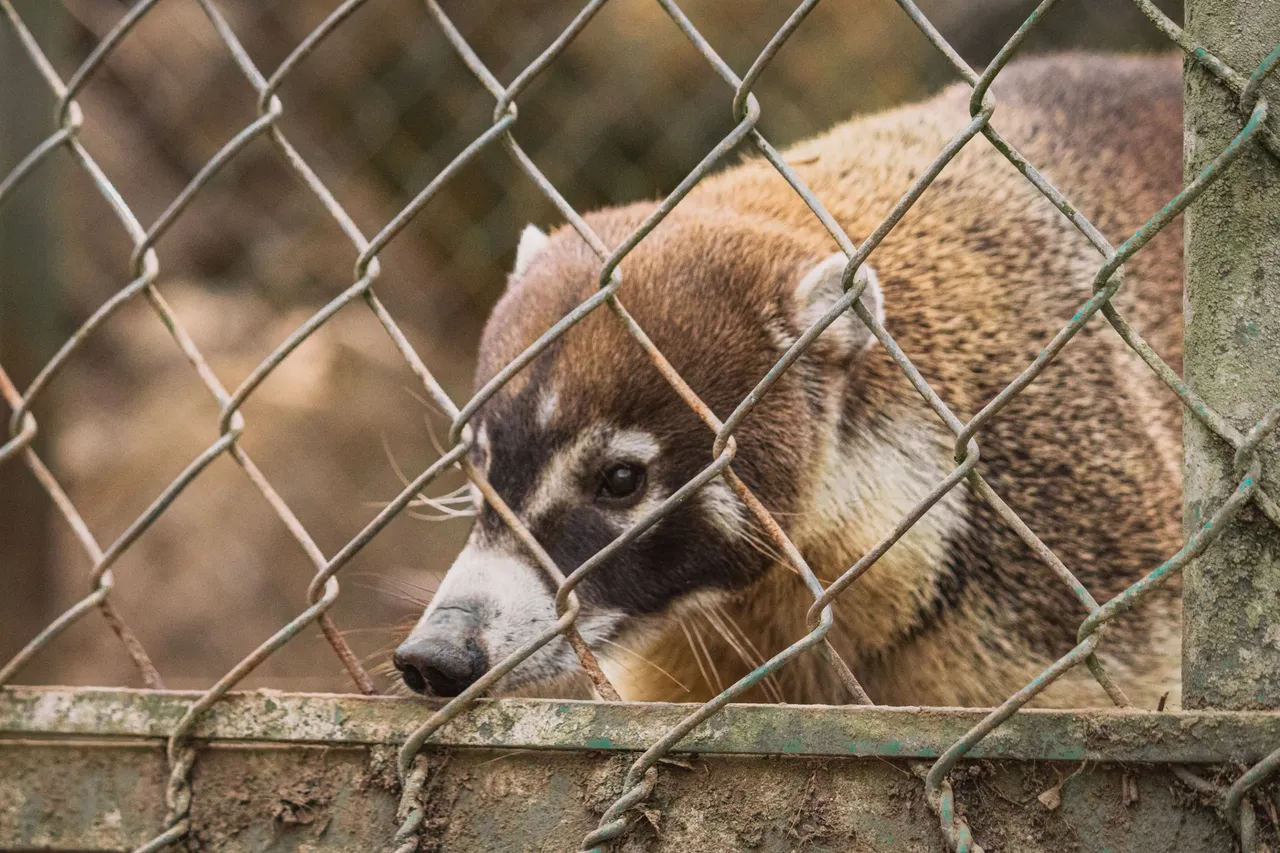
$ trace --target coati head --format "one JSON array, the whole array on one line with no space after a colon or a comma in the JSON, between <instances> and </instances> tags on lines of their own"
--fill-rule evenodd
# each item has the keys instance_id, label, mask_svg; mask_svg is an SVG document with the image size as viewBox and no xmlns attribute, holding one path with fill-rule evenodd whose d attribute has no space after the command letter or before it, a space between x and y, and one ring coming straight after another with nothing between
<instances>
[{"instance_id":1,"label":"coati head","mask_svg":"<svg viewBox=\"0 0 1280 853\"><path fill-rule=\"evenodd\" d=\"M471 458L566 576L712 463L713 433L677 395L607 305L599 307L539 355L476 412ZM681 207L627 255L621 267L623 304L683 378L721 419L730 414L795 339L840 297L846 258L814 235L796 235L775 224L718 210ZM576 589L583 607L577 623L582 635L607 665L618 646L636 645L675 628L674 619L689 602L736 595L779 566L745 508L720 476L587 575ZM556 620L553 584L492 507L479 500L473 532L424 613L393 659L410 689L452 697ZM739 425L734 469L786 529L789 518L802 508L817 460L838 429L846 386L875 337L851 311L840 316ZM553 324L596 291L602 264L581 238L567 227L548 237L531 226L522 235L509 288L491 314L480 345L476 387L480 387ZM582 687L582 670L567 641L559 636L494 685L497 693L575 691ZM589 215L588 222L605 241L616 246L652 208L638 205ZM861 298L874 315L882 315L882 295L873 272Z\"/></svg>"}]
</instances>

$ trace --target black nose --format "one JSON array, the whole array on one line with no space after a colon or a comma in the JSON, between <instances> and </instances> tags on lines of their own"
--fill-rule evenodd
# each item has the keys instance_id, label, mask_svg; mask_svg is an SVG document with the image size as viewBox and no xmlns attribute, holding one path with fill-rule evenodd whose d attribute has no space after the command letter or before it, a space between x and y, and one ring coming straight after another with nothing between
<instances>
[{"instance_id":1,"label":"black nose","mask_svg":"<svg viewBox=\"0 0 1280 853\"><path fill-rule=\"evenodd\" d=\"M393 664L399 670L406 685L415 692L444 697L454 697L478 680L488 668L486 657L475 639L465 638L428 636L420 638L411 637L399 647L393 656Z\"/></svg>"}]
</instances>

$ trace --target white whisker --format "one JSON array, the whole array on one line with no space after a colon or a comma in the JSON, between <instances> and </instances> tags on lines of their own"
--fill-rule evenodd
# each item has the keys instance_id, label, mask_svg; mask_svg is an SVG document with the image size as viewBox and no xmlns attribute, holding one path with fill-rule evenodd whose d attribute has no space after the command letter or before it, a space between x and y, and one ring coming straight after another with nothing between
<instances>
[{"instance_id":1,"label":"white whisker","mask_svg":"<svg viewBox=\"0 0 1280 853\"><path fill-rule=\"evenodd\" d=\"M648 658L616 642L602 638L600 641L621 651L631 655L652 668L666 677L686 692L690 692L690 688L666 670L661 667ZM619 662L622 666L630 672L635 672L620 661Z\"/></svg>"},{"instance_id":2,"label":"white whisker","mask_svg":"<svg viewBox=\"0 0 1280 853\"><path fill-rule=\"evenodd\" d=\"M765 658L746 633L731 615L718 604L712 604L711 609L722 622L723 626L736 636L749 650L750 655L740 652L753 668L763 665ZM770 694L770 700L777 704L783 703L784 699L774 674L770 673L761 683L766 692ZM709 617L711 612L706 612Z\"/></svg>"},{"instance_id":3,"label":"white whisker","mask_svg":"<svg viewBox=\"0 0 1280 853\"><path fill-rule=\"evenodd\" d=\"M715 679L717 692L724 692L724 686L714 659L710 652L700 631L696 622L690 621L690 628L700 647L702 652Z\"/></svg>"},{"instance_id":4,"label":"white whisker","mask_svg":"<svg viewBox=\"0 0 1280 853\"><path fill-rule=\"evenodd\" d=\"M380 432L380 441L385 455L395 475L404 487L408 487L410 482L397 461L391 449L390 444L385 432Z\"/></svg>"},{"instance_id":5,"label":"white whisker","mask_svg":"<svg viewBox=\"0 0 1280 853\"><path fill-rule=\"evenodd\" d=\"M702 659L694 642L693 636L689 629L688 625L683 619L679 619L678 622L684 634L692 654L706 684L709 689L714 689L711 680L710 676L706 668L703 664Z\"/></svg>"},{"instance_id":6,"label":"white whisker","mask_svg":"<svg viewBox=\"0 0 1280 853\"><path fill-rule=\"evenodd\" d=\"M403 389L410 397L420 403L432 413L440 415L442 417L447 417L443 410L434 401L423 396L412 387L405 386Z\"/></svg>"},{"instance_id":7,"label":"white whisker","mask_svg":"<svg viewBox=\"0 0 1280 853\"><path fill-rule=\"evenodd\" d=\"M424 495L420 497L411 505L415 507L427 507L436 510L440 515L452 518L474 517L474 510L470 508L464 509L460 509L438 501L435 499ZM424 513L418 513L420 516Z\"/></svg>"}]
</instances>

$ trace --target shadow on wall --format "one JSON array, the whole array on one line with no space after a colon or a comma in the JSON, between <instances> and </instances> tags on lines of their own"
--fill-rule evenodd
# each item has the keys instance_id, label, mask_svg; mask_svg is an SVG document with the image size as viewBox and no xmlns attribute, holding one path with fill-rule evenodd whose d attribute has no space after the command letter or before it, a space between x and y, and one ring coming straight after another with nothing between
<instances>
[{"instance_id":1,"label":"shadow on wall","mask_svg":"<svg viewBox=\"0 0 1280 853\"><path fill-rule=\"evenodd\" d=\"M360 9L284 82L282 128L367 236L377 231L490 122L493 102L448 46L420 0L373 0ZM656 196L671 189L732 126L731 92L652 1L614 0L521 98L516 137L577 210ZM401 489L396 466L412 477L437 457L431 433L443 439L448 423L422 401L418 383L367 308L358 302L343 309L277 370L247 402L242 444L327 555L335 552ZM158 286L226 387L233 387L298 325L352 282L355 247L265 139L257 139L204 190L157 246L162 268ZM118 562L113 598L173 687L206 686L302 609L313 565L236 463L224 456L199 477ZM218 408L147 303L131 302L89 339L37 405L51 465L100 543L117 537L177 474L217 437ZM86 118L81 138L141 221L149 224L221 145L255 118L255 97L197 4L161 3L120 45L79 96ZM378 292L425 361L457 401L468 394L474 346L525 223L557 224L555 212L498 146L479 156L383 253ZM847 117L921 96L950 81L948 66L890 0L827 0L789 41L757 86L765 135L780 145L803 138ZM334 619L360 653L378 663L395 638L390 626L413 616L466 535L466 522L433 523L401 516L345 570ZM84 173L62 154L49 165L57 184L29 184L9 202L17 210L47 209L54 196L59 327L39 330L46 352L129 280L130 242ZM23 483L23 522L50 531L45 559L0 552L0 572L9 579L37 578L18 618L0 625L0 660L86 591L90 560L22 468L10 462L0 483ZM523 3L478 0L442 5L500 80L510 81L574 17L580 2ZM1152 49L1164 43L1128 0L1087 0L1053 11L1025 48ZM102 619L92 613L48 648L19 681L135 685L138 677ZM337 5L331 0L225 0L219 4L259 68L271 70ZM690 0L681 6L729 64L743 72L790 12L792 4ZM986 62L1035 4L1021 0L921 0L923 10L971 63ZM313 628L268 661L245 685L343 691L351 686L327 645ZM122 15L128 3L66 0L61 53L49 48L64 79ZM21 96L52 109L52 98L29 77ZM7 364L20 387L30 381L37 363ZM0 175L25 154L0 144ZM36 287L18 275L4 287ZM24 16L43 0L16 3Z\"/></svg>"}]
</instances>

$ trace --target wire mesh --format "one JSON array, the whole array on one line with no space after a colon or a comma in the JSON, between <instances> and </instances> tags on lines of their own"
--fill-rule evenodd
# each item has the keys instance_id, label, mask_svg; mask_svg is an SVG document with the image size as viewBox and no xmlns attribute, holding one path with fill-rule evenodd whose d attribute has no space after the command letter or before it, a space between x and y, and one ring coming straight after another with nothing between
<instances>
[{"instance_id":1,"label":"wire mesh","mask_svg":"<svg viewBox=\"0 0 1280 853\"><path fill-rule=\"evenodd\" d=\"M1245 433L1205 404L1122 317L1110 300L1123 285L1123 265L1221 176L1250 145L1261 145L1280 163L1280 139L1266 124L1269 106L1258 85L1280 62L1280 44L1256 70L1231 69L1146 0L1134 2L1162 33L1214 76L1237 100L1243 124L1235 140L1122 245L1114 246L991 124L996 105L990 85L1057 0L1042 1L981 73L970 67L911 0L896 2L972 90L969 120L864 241L855 244L758 128L762 111L752 86L819 1L802 1L741 77L731 69L674 0L657 0L667 15L726 85L735 126L624 241L608 247L549 180L515 139L518 98L591 22L607 0L593 0L507 85L491 72L435 0L424 0L428 11L457 55L494 100L492 122L376 233L368 237L281 128L281 84L366 2L344 1L269 74L259 70L214 0L195 0L256 96L257 117L228 139L148 227L139 220L79 138L85 119L75 97L158 0L142 0L131 7L68 79L62 80L9 0L0 0L0 10L57 101L55 128L0 183L0 204L31 173L56 156L68 157L90 178L131 241L131 278L86 320L22 392L0 368L0 393L13 411L0 463L21 462L33 473L92 561L88 594L37 635L0 672L2 685L70 625L98 609L113 630L149 688L164 684L142 644L112 605L113 564L216 459L232 458L314 565L304 610L245 657L193 703L168 737L168 821L142 850L160 850L189 833L194 724L212 705L306 627L317 624L358 689L372 694L374 684L327 614L340 592L337 573L432 481L453 467L463 472L521 541L556 587L556 623L503 660L422 724L399 751L403 789L392 847L401 853L417 849L425 814L423 798L429 770L421 750L436 731L522 662L561 635L568 640L601 699L619 698L574 625L580 608L574 589L585 576L717 477L732 489L794 569L813 598L806 634L686 717L638 758L627 773L622 793L582 843L582 850L602 851L626 830L635 807L653 790L660 761L700 724L803 652L819 647L854 703L871 701L826 636L834 621L831 605L935 504L965 482L1071 590L1089 614L1079 628L1076 646L988 715L923 773L927 797L953 851L978 851L948 781L948 774L969 750L1063 674L1083 663L1117 706L1130 704L1094 654L1106 625L1203 552L1247 504L1280 526L1280 504L1259 485L1258 445L1280 425L1280 401ZM1195 416L1233 450L1240 475L1237 489L1176 553L1109 601L1097 602L1056 555L999 496L979 471L982 427L1039 377L1058 352L1099 312ZM1091 296L1017 377L967 422L959 419L859 298L867 283L864 263L954 157L979 135L1001 153L1096 249L1100 258ZM566 575L468 458L471 416L540 353L591 313L604 309L613 315L712 434L713 462L615 540ZM727 418L720 420L676 371L625 307L624 259L730 151L750 146L777 170L847 257L843 298L804 332ZM825 589L782 528L734 471L736 429L765 393L832 322L851 309L869 328L955 439L955 468L880 542ZM379 255L472 159L497 143L602 261L598 291L563 317L460 407L446 393L377 295ZM239 441L249 426L239 410L269 376L340 309L359 301L372 313L433 402L452 417L448 449L336 553L327 556ZM258 137L265 137L357 252L351 285L308 318L234 389L225 387L161 294L157 241L235 158ZM66 363L112 314L131 301L144 301L159 318L220 409L218 435L116 540L103 548L32 443L40 428L31 406ZM1258 848L1249 793L1280 767L1279 749L1223 790L1182 770L1183 781L1214 796L1248 851Z\"/></svg>"}]
</instances>

